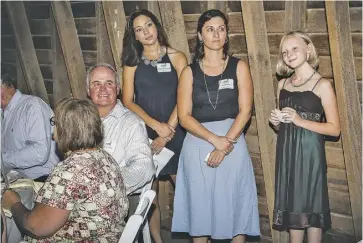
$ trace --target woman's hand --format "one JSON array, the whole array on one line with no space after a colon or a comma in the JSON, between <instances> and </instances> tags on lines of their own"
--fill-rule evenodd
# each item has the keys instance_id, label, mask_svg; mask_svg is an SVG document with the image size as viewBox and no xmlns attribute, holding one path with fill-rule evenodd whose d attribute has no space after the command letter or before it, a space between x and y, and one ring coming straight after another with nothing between
<instances>
[{"instance_id":1,"label":"woman's hand","mask_svg":"<svg viewBox=\"0 0 363 243\"><path fill-rule=\"evenodd\" d=\"M297 113L294 109L289 107L284 107L281 112L284 114L284 122L287 123L291 123L291 122L298 126L300 126L300 125L303 120Z\"/></svg>"},{"instance_id":2,"label":"woman's hand","mask_svg":"<svg viewBox=\"0 0 363 243\"><path fill-rule=\"evenodd\" d=\"M156 137L158 138L154 139L152 143L151 142L152 153L155 154L159 154L164 147L165 147L167 142L165 138L160 137Z\"/></svg>"},{"instance_id":3,"label":"woman's hand","mask_svg":"<svg viewBox=\"0 0 363 243\"><path fill-rule=\"evenodd\" d=\"M219 165L222 161L226 155L223 151L220 151L216 149L215 150L211 152L207 162L207 165L213 168L215 168L219 166Z\"/></svg>"},{"instance_id":4,"label":"woman's hand","mask_svg":"<svg viewBox=\"0 0 363 243\"><path fill-rule=\"evenodd\" d=\"M21 202L21 199L19 195L15 192L11 190L6 190L2 196L2 206L5 210L6 209L10 210L13 205L18 202Z\"/></svg>"},{"instance_id":5,"label":"woman's hand","mask_svg":"<svg viewBox=\"0 0 363 243\"><path fill-rule=\"evenodd\" d=\"M274 125L274 126L278 126L280 123L278 116L278 111L279 110L275 109L271 111L270 117L269 119L270 123Z\"/></svg>"},{"instance_id":6,"label":"woman's hand","mask_svg":"<svg viewBox=\"0 0 363 243\"><path fill-rule=\"evenodd\" d=\"M210 141L215 148L216 149L220 151L224 151L226 155L227 154L232 151L233 147L233 143L235 143L235 141L223 136L216 136L212 138L211 141Z\"/></svg>"},{"instance_id":7,"label":"woman's hand","mask_svg":"<svg viewBox=\"0 0 363 243\"><path fill-rule=\"evenodd\" d=\"M155 130L159 136L163 138L167 138L168 141L170 141L173 137L175 135L175 131L171 126L166 123L160 123L156 128Z\"/></svg>"}]
</instances>

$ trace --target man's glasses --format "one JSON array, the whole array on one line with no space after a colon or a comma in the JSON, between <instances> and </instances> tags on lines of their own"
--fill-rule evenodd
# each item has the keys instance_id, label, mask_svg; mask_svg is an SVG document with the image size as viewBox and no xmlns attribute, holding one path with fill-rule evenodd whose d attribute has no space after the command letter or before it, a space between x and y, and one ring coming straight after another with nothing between
<instances>
[{"instance_id":1,"label":"man's glasses","mask_svg":"<svg viewBox=\"0 0 363 243\"><path fill-rule=\"evenodd\" d=\"M51 126L55 126L56 124L55 117L54 116L50 118L50 122Z\"/></svg>"}]
</instances>

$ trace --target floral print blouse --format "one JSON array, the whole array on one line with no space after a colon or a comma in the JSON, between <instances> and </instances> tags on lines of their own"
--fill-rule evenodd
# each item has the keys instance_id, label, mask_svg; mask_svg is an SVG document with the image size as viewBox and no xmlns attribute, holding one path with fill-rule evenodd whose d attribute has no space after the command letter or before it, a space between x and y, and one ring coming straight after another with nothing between
<instances>
[{"instance_id":1,"label":"floral print blouse","mask_svg":"<svg viewBox=\"0 0 363 243\"><path fill-rule=\"evenodd\" d=\"M68 157L56 166L39 192L35 201L52 207L72 211L68 220L61 229L49 238L36 240L29 237L24 238L29 242L118 242L125 225L125 219L128 209L128 200L125 192L125 188L120 170L114 159L106 152L102 149L85 150L74 152Z\"/></svg>"}]
</instances>

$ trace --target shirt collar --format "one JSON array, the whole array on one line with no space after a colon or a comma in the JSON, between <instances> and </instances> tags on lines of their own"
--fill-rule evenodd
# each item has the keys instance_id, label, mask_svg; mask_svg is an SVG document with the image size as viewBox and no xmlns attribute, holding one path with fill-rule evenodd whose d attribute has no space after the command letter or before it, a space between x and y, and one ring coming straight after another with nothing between
<instances>
[{"instance_id":1,"label":"shirt collar","mask_svg":"<svg viewBox=\"0 0 363 243\"><path fill-rule=\"evenodd\" d=\"M9 103L5 108L4 111L8 111L14 108L19 102L23 95L19 90L16 90L15 94L14 95L11 99Z\"/></svg>"},{"instance_id":2,"label":"shirt collar","mask_svg":"<svg viewBox=\"0 0 363 243\"><path fill-rule=\"evenodd\" d=\"M122 104L120 100L118 99L117 98L117 102L116 104L112 109L110 113L105 117L101 120L109 119L107 118L112 117L116 119L117 119L123 114L126 109Z\"/></svg>"}]
</instances>

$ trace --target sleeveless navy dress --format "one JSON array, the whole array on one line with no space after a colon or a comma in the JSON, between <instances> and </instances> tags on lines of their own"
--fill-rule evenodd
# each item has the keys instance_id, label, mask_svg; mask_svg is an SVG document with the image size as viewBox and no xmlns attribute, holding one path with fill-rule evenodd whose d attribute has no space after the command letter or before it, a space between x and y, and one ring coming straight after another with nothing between
<instances>
[{"instance_id":1,"label":"sleeveless navy dress","mask_svg":"<svg viewBox=\"0 0 363 243\"><path fill-rule=\"evenodd\" d=\"M276 157L275 202L273 220L273 227L278 230L285 230L286 228L299 229L303 229L311 227L321 228L327 231L331 226L331 221L328 196L327 175L327 168L325 152L325 143L323 135L297 126L292 123L281 123L277 139ZM283 87L280 93L279 100L279 106L280 110L286 107L290 107L296 110L299 115L304 119L317 122L324 122L324 110L320 98L312 91L320 80L318 80L313 89L300 92L287 90Z\"/></svg>"},{"instance_id":2,"label":"sleeveless navy dress","mask_svg":"<svg viewBox=\"0 0 363 243\"><path fill-rule=\"evenodd\" d=\"M177 97L178 78L177 73L170 60L167 54L165 54L155 67L151 63L145 64L144 60L140 61L135 72L135 79L134 83L135 87L135 103L139 105L148 115L160 122L167 123L176 105ZM185 130L178 124L174 138L166 144L166 148L172 150L175 154L159 174L164 175L176 174L178 166L179 156L185 135ZM159 136L154 130L147 126L146 126L148 137L153 140Z\"/></svg>"}]
</instances>

